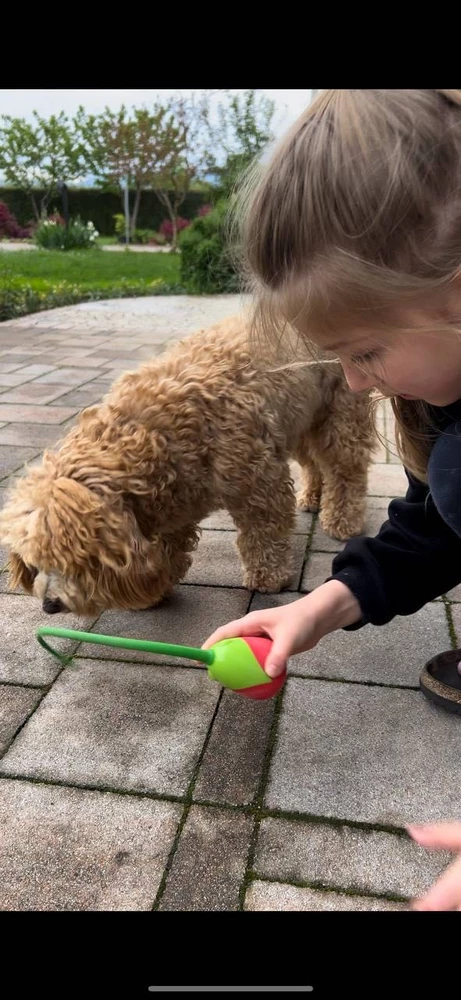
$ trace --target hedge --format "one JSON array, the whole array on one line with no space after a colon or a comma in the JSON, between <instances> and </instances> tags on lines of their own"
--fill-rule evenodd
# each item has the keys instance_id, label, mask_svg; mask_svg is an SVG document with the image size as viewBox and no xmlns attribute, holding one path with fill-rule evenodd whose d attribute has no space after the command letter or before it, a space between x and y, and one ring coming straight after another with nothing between
<instances>
[{"instance_id":1,"label":"hedge","mask_svg":"<svg viewBox=\"0 0 461 1000\"><path fill-rule=\"evenodd\" d=\"M84 222L91 221L102 236L114 236L114 215L123 211L123 200L119 194L103 192L96 188L76 188L68 187L69 213L72 217L80 216ZM153 191L143 191L136 228L158 230L162 222L167 216L167 211ZM33 217L33 210L30 197L19 189L11 187L0 187L0 202L4 201L21 226L26 226ZM201 206L210 202L210 194L206 192L190 191L180 207L180 216L193 220ZM49 202L49 212L56 208L62 215L62 203L60 195L56 194ZM37 189L34 193L38 207L43 192ZM134 202L134 192L130 192L130 208Z\"/></svg>"}]
</instances>

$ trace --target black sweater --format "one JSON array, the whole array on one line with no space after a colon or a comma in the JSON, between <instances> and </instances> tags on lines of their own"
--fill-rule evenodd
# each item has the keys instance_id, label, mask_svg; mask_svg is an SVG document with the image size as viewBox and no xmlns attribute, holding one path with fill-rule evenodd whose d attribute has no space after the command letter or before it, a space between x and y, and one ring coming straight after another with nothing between
<instances>
[{"instance_id":1,"label":"black sweater","mask_svg":"<svg viewBox=\"0 0 461 1000\"><path fill-rule=\"evenodd\" d=\"M429 486L419 481L407 472L409 484L405 499L395 499L389 504L388 517L375 538L362 536L351 539L333 561L331 578L338 579L348 586L361 606L363 618L347 629L356 629L366 624L383 625L397 615L409 615L461 582L461 401L443 409L433 408L434 417L441 432L432 450L429 466ZM440 510L448 512L445 520Z\"/></svg>"}]
</instances>

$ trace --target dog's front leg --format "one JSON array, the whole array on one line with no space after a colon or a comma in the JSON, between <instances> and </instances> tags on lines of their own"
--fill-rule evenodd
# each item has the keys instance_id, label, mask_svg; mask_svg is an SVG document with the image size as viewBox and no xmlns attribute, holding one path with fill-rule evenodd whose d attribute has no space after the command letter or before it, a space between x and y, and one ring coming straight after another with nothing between
<instances>
[{"instance_id":1,"label":"dog's front leg","mask_svg":"<svg viewBox=\"0 0 461 1000\"><path fill-rule=\"evenodd\" d=\"M273 482L268 481L267 475L258 481L253 492L249 489L245 505L232 502L227 506L238 529L237 544L243 565L243 581L245 587L267 593L276 593L289 583L292 573L291 535L295 520L295 496L288 466L286 468L271 470Z\"/></svg>"},{"instance_id":2,"label":"dog's front leg","mask_svg":"<svg viewBox=\"0 0 461 1000\"><path fill-rule=\"evenodd\" d=\"M155 606L172 593L174 587L184 579L192 563L192 553L196 548L200 537L201 531L197 524L189 524L177 530L162 534L157 540L155 544L153 563L154 570L152 588L152 602L151 606Z\"/></svg>"}]
</instances>

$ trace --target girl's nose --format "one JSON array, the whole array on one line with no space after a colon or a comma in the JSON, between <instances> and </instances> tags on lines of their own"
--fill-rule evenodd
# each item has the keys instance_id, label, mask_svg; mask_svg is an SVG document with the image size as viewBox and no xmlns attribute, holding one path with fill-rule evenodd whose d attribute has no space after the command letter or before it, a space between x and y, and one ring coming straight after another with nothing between
<instances>
[{"instance_id":1,"label":"girl's nose","mask_svg":"<svg viewBox=\"0 0 461 1000\"><path fill-rule=\"evenodd\" d=\"M373 376L360 370L357 366L353 365L343 364L343 369L347 383L352 392L363 392L376 385L376 381Z\"/></svg>"}]
</instances>

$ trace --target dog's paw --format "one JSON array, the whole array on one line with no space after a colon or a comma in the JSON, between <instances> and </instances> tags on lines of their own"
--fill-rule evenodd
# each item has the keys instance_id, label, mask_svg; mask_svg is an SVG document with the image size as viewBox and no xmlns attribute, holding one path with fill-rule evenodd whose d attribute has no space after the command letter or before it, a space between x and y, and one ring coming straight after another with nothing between
<instances>
[{"instance_id":1,"label":"dog's paw","mask_svg":"<svg viewBox=\"0 0 461 1000\"><path fill-rule=\"evenodd\" d=\"M326 534L334 539L342 541L346 541L350 538L364 533L364 516L348 516L341 515L333 516L321 512L319 519L321 526Z\"/></svg>"},{"instance_id":2,"label":"dog's paw","mask_svg":"<svg viewBox=\"0 0 461 1000\"><path fill-rule=\"evenodd\" d=\"M290 569L283 573L271 574L267 572L255 571L248 571L244 573L243 580L245 587L250 590L256 590L262 593L277 593L289 584L292 576L292 570Z\"/></svg>"},{"instance_id":3,"label":"dog's paw","mask_svg":"<svg viewBox=\"0 0 461 1000\"><path fill-rule=\"evenodd\" d=\"M319 508L320 508L321 498L320 492L316 491L311 491L307 492L299 492L296 497L296 505L298 510L308 512L318 512Z\"/></svg>"}]
</instances>

